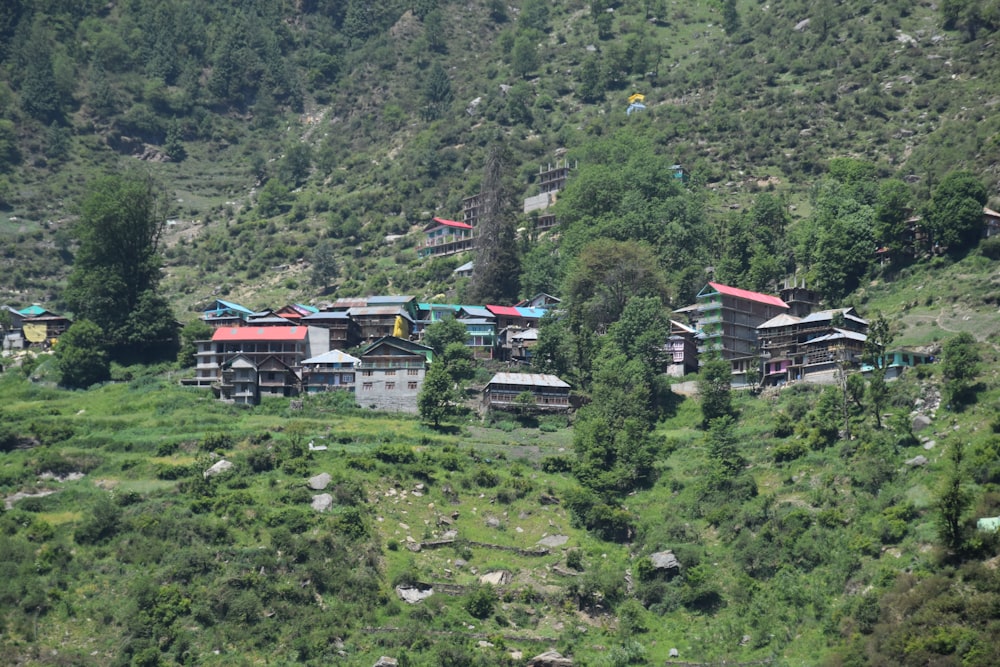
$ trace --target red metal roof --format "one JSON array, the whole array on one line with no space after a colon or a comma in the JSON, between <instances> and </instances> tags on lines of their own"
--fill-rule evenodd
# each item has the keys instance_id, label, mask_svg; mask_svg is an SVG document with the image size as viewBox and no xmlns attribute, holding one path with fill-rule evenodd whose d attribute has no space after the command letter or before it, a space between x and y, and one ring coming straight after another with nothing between
<instances>
[{"instance_id":1,"label":"red metal roof","mask_svg":"<svg viewBox=\"0 0 1000 667\"><path fill-rule=\"evenodd\" d=\"M732 287L710 281L709 285L718 292L726 295L784 308L789 307L780 298L751 291Z\"/></svg>"},{"instance_id":2,"label":"red metal roof","mask_svg":"<svg viewBox=\"0 0 1000 667\"><path fill-rule=\"evenodd\" d=\"M492 314L499 316L515 317L519 318L523 316L521 314L515 307L509 306L505 306L491 305L487 304L486 307Z\"/></svg>"},{"instance_id":3,"label":"red metal roof","mask_svg":"<svg viewBox=\"0 0 1000 667\"><path fill-rule=\"evenodd\" d=\"M301 341L306 339L308 332L308 326L270 326L264 327L246 326L244 327L224 327L216 329L212 337L212 341Z\"/></svg>"},{"instance_id":4,"label":"red metal roof","mask_svg":"<svg viewBox=\"0 0 1000 667\"><path fill-rule=\"evenodd\" d=\"M441 225L458 228L471 230L473 227L467 223L449 220L437 217L432 220Z\"/></svg>"}]
</instances>

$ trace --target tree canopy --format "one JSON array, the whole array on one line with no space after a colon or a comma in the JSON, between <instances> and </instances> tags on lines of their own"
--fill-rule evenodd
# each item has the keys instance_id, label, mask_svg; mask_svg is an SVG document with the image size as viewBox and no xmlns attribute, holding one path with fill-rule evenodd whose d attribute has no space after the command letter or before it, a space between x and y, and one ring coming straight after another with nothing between
<instances>
[{"instance_id":1,"label":"tree canopy","mask_svg":"<svg viewBox=\"0 0 1000 667\"><path fill-rule=\"evenodd\" d=\"M174 357L176 351L176 328L170 307L157 292L160 279L160 263L159 244L165 224L165 212L161 196L150 178L132 174L102 177L95 182L81 205L81 216L73 230L79 242L65 298L76 315L92 321L104 332L112 358Z\"/></svg>"}]
</instances>

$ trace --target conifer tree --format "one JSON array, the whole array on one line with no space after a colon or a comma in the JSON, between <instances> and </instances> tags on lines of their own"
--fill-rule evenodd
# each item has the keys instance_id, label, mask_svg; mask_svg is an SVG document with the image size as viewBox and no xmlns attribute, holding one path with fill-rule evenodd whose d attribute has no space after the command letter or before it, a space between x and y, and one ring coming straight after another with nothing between
<instances>
[{"instance_id":1,"label":"conifer tree","mask_svg":"<svg viewBox=\"0 0 1000 667\"><path fill-rule=\"evenodd\" d=\"M469 300L479 303L509 303L516 299L518 292L519 261L517 256L516 237L507 188L504 184L505 150L494 144L488 155L481 192L480 215L477 230L475 269L471 282Z\"/></svg>"}]
</instances>

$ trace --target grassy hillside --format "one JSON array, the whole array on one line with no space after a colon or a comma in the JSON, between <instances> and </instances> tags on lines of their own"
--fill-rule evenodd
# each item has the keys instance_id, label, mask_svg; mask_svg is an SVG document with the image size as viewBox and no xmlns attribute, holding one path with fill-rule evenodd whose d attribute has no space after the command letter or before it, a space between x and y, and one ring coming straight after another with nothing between
<instances>
[{"instance_id":1,"label":"grassy hillside","mask_svg":"<svg viewBox=\"0 0 1000 667\"><path fill-rule=\"evenodd\" d=\"M809 191L832 157L853 156L874 163L879 177L906 177L917 209L946 173L967 168L983 176L996 196L997 120L990 112L998 75L986 50L997 24L987 4L955 18L930 3L900 2L877 8L855 1L817 10L806 3L628 2L501 3L428 1L415 4L384 3L369 15L356 3L241 3L237 9L184 3L14 3L0 26L6 44L0 57L0 232L4 237L5 301L56 300L73 248L68 229L88 182L100 172L140 165L159 178L172 209L165 283L182 319L214 294L237 297L257 305L318 298L307 276L314 247L322 237L333 240L341 260L336 286L346 294L393 290L432 295L450 287L450 264L419 262L412 250L416 235L386 244L385 236L413 231L429 215L459 216L461 197L477 193L487 146L498 139L510 150L509 177L515 196L533 194L533 175L561 151L577 160L593 140L631 124L663 160L683 163L704 195L706 221L721 227L732 210L749 206L760 189L777 192L805 220L811 211ZM647 112L625 117L626 97L635 90L646 94ZM700 263L713 264L723 243L718 239ZM52 49L33 57L38 44Z\"/></svg>"},{"instance_id":2,"label":"grassy hillside","mask_svg":"<svg viewBox=\"0 0 1000 667\"><path fill-rule=\"evenodd\" d=\"M517 663L550 647L573 656L579 665L660 664L674 647L687 661L768 661L774 664L988 664L996 652L996 538L971 529L975 518L999 512L996 351L980 345L984 363L971 406L957 413L941 406L942 368L931 365L891 383L889 428L878 431L863 405L850 406L851 440L822 431L827 419L840 420L840 389L803 385L774 394L737 396L733 438L747 466L738 474L748 481L721 495L713 485L713 434L701 431L699 404L688 398L656 430L656 484L626 497L623 508L632 532L624 543L603 541L578 526L581 491L565 466L574 458L565 420L469 422L436 432L411 419L346 408L336 397L308 397L300 410L279 398L249 410L224 405L156 370L131 369L132 379L81 393L52 389L12 368L0 380L4 403L0 487L9 508L1 514L3 579L0 653L6 664L255 664L265 662L370 665L382 654L420 665ZM942 547L940 500L957 469L968 502L959 510L965 545L959 553ZM681 563L680 575L668 578L651 569L649 555L670 548ZM399 601L394 586L431 584L436 592L415 606ZM479 576L503 570L511 579L494 590L479 585ZM232 471L206 479L202 472L221 458L234 463ZM331 509L321 513L309 506L318 494L330 493ZM313 491L306 482L322 472L332 475L327 488ZM913 415L929 416L929 426L911 432ZM540 552L539 541L554 534L566 538ZM961 444L964 456L956 470L951 453ZM48 372L45 360L31 374L43 379ZM416 545L451 537L443 546Z\"/></svg>"}]
</instances>

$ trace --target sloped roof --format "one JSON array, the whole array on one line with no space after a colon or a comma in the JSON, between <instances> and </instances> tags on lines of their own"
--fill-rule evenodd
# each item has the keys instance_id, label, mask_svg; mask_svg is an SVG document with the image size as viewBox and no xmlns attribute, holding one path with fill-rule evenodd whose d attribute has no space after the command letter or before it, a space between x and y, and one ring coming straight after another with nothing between
<instances>
[{"instance_id":1,"label":"sloped roof","mask_svg":"<svg viewBox=\"0 0 1000 667\"><path fill-rule=\"evenodd\" d=\"M494 375L487 386L494 384L503 384L525 386L551 387L568 388L571 386L554 375L544 374L530 374L502 372Z\"/></svg>"},{"instance_id":2,"label":"sloped roof","mask_svg":"<svg viewBox=\"0 0 1000 667\"><path fill-rule=\"evenodd\" d=\"M349 313L342 311L320 311L300 318L302 322L322 322L332 320L349 320Z\"/></svg>"},{"instance_id":3,"label":"sloped roof","mask_svg":"<svg viewBox=\"0 0 1000 667\"><path fill-rule=\"evenodd\" d=\"M532 319L540 319L548 313L548 310L542 308L522 307L515 307L521 317Z\"/></svg>"},{"instance_id":4,"label":"sloped roof","mask_svg":"<svg viewBox=\"0 0 1000 667\"><path fill-rule=\"evenodd\" d=\"M835 329L833 333L808 340L807 344L830 341L845 338L861 342L867 341L867 336L860 333L839 329Z\"/></svg>"},{"instance_id":5,"label":"sloped roof","mask_svg":"<svg viewBox=\"0 0 1000 667\"><path fill-rule=\"evenodd\" d=\"M366 305L370 307L373 306L400 305L406 304L415 300L415 297L408 295L375 295L367 298Z\"/></svg>"},{"instance_id":6,"label":"sloped roof","mask_svg":"<svg viewBox=\"0 0 1000 667\"><path fill-rule=\"evenodd\" d=\"M330 306L330 310L336 311L337 310L345 310L354 307L363 307L367 306L367 300L359 297L340 297Z\"/></svg>"},{"instance_id":7,"label":"sloped roof","mask_svg":"<svg viewBox=\"0 0 1000 667\"><path fill-rule=\"evenodd\" d=\"M485 307L492 313L497 316L520 317L522 316L518 311L518 309L512 306L507 306L489 305L489 304Z\"/></svg>"},{"instance_id":8,"label":"sloped roof","mask_svg":"<svg viewBox=\"0 0 1000 667\"><path fill-rule=\"evenodd\" d=\"M39 304L33 304L33 305L17 311L23 316L28 317L35 317L47 314L53 314Z\"/></svg>"},{"instance_id":9,"label":"sloped roof","mask_svg":"<svg viewBox=\"0 0 1000 667\"><path fill-rule=\"evenodd\" d=\"M802 319L785 313L781 313L758 326L757 329L764 329L775 328L793 325L802 321Z\"/></svg>"},{"instance_id":10,"label":"sloped roof","mask_svg":"<svg viewBox=\"0 0 1000 667\"><path fill-rule=\"evenodd\" d=\"M253 314L253 311L239 304L233 302L229 302L221 299L216 299L214 308L208 308L205 312L217 311L225 309L229 309L248 315Z\"/></svg>"},{"instance_id":11,"label":"sloped roof","mask_svg":"<svg viewBox=\"0 0 1000 667\"><path fill-rule=\"evenodd\" d=\"M474 260L471 260L453 270L453 273L457 273L470 272L474 269Z\"/></svg>"},{"instance_id":12,"label":"sloped roof","mask_svg":"<svg viewBox=\"0 0 1000 667\"><path fill-rule=\"evenodd\" d=\"M697 329L686 324L675 320L670 320L672 328L687 332L687 333L692 334L696 333Z\"/></svg>"},{"instance_id":13,"label":"sloped roof","mask_svg":"<svg viewBox=\"0 0 1000 667\"><path fill-rule=\"evenodd\" d=\"M475 318L494 319L494 315L488 308L480 306L462 306L460 310L464 312L467 316Z\"/></svg>"},{"instance_id":14,"label":"sloped roof","mask_svg":"<svg viewBox=\"0 0 1000 667\"><path fill-rule=\"evenodd\" d=\"M436 217L424 227L424 231L429 231L439 226L444 226L469 230L473 229L472 225L462 222L454 221Z\"/></svg>"},{"instance_id":15,"label":"sloped roof","mask_svg":"<svg viewBox=\"0 0 1000 667\"><path fill-rule=\"evenodd\" d=\"M510 338L513 340L523 340L521 341L537 340L539 332L538 329L530 328L516 333L510 334Z\"/></svg>"},{"instance_id":16,"label":"sloped roof","mask_svg":"<svg viewBox=\"0 0 1000 667\"><path fill-rule=\"evenodd\" d=\"M374 341L361 352L362 356L368 355L371 351L382 345L386 345L409 352L424 355L434 351L431 347L405 339L392 336L385 336Z\"/></svg>"},{"instance_id":17,"label":"sloped roof","mask_svg":"<svg viewBox=\"0 0 1000 667\"><path fill-rule=\"evenodd\" d=\"M235 342L244 341L299 341L307 339L308 327L304 326L268 326L262 327L250 326L242 327L221 327L215 330L212 337L212 341L231 341Z\"/></svg>"},{"instance_id":18,"label":"sloped roof","mask_svg":"<svg viewBox=\"0 0 1000 667\"><path fill-rule=\"evenodd\" d=\"M325 353L302 361L302 365L309 364L342 364L346 363L353 364L359 362L360 360L340 350L332 350Z\"/></svg>"},{"instance_id":19,"label":"sloped roof","mask_svg":"<svg viewBox=\"0 0 1000 667\"><path fill-rule=\"evenodd\" d=\"M708 286L717 292L725 295L783 308L789 307L779 297L773 296L733 287L709 281ZM705 288L699 294L700 297L706 294Z\"/></svg>"},{"instance_id":20,"label":"sloped roof","mask_svg":"<svg viewBox=\"0 0 1000 667\"><path fill-rule=\"evenodd\" d=\"M399 306L377 306L373 307L352 307L347 312L352 317L377 316L400 316L412 322L412 318L404 309Z\"/></svg>"},{"instance_id":21,"label":"sloped roof","mask_svg":"<svg viewBox=\"0 0 1000 667\"><path fill-rule=\"evenodd\" d=\"M839 313L843 314L844 318L864 325L869 323L865 320L857 316L852 312L853 308L842 308L813 312L802 319L803 323L819 322L826 321L832 321L835 314Z\"/></svg>"}]
</instances>

